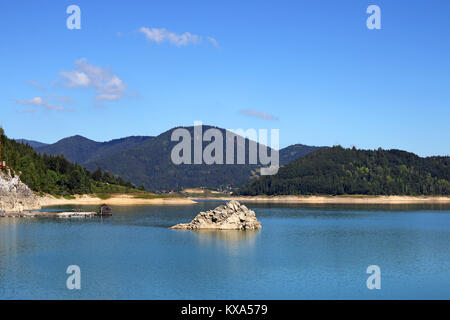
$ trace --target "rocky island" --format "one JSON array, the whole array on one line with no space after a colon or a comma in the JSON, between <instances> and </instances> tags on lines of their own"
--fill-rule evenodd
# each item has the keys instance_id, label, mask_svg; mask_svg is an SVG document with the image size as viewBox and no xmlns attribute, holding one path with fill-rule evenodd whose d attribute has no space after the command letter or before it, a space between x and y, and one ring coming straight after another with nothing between
<instances>
[{"instance_id":1,"label":"rocky island","mask_svg":"<svg viewBox=\"0 0 450 320\"><path fill-rule=\"evenodd\" d=\"M10 170L6 171L0 171L0 214L7 212L8 213L18 213L26 210L39 209L40 207L38 199L30 188L25 184L21 181L18 175L13 175Z\"/></svg>"},{"instance_id":2,"label":"rocky island","mask_svg":"<svg viewBox=\"0 0 450 320\"><path fill-rule=\"evenodd\" d=\"M201 212L189 223L184 223L175 225L170 229L193 230L203 230L201 229L210 230L260 230L261 226L256 217L255 212L249 209L245 206L234 200L233 200L224 205L222 205L212 210Z\"/></svg>"}]
</instances>

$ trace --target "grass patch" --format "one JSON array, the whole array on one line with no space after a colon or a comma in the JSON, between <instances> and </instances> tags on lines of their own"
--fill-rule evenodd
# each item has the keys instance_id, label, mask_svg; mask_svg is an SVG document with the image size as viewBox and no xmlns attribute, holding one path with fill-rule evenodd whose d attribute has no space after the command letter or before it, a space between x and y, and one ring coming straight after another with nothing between
<instances>
[{"instance_id":1,"label":"grass patch","mask_svg":"<svg viewBox=\"0 0 450 320\"><path fill-rule=\"evenodd\" d=\"M162 194L144 193L137 193L139 194L134 194L133 197L137 199L153 199L170 198L182 198L182 196L181 195L173 194Z\"/></svg>"},{"instance_id":2,"label":"grass patch","mask_svg":"<svg viewBox=\"0 0 450 320\"><path fill-rule=\"evenodd\" d=\"M95 196L103 200L107 200L107 199L111 198L111 194L107 193L96 193Z\"/></svg>"},{"instance_id":3,"label":"grass patch","mask_svg":"<svg viewBox=\"0 0 450 320\"><path fill-rule=\"evenodd\" d=\"M229 197L230 195L231 194L219 193L185 193L185 195L189 197L206 198L214 198Z\"/></svg>"}]
</instances>

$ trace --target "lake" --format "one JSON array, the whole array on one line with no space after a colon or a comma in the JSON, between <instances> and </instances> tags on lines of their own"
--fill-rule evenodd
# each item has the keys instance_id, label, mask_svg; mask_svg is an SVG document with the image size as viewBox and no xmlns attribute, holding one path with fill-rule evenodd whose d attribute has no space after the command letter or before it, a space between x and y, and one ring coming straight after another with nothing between
<instances>
[{"instance_id":1,"label":"lake","mask_svg":"<svg viewBox=\"0 0 450 320\"><path fill-rule=\"evenodd\" d=\"M172 230L167 228L177 223L190 221L198 212L214 208L221 202L200 202L191 206L151 206L113 207L114 216L110 218L74 219L41 218L29 219L0 218L0 299L450 299L450 205L310 205L246 204L255 211L263 230L256 232L235 231L199 232ZM81 290L67 290L66 285L68 265L78 265L81 270ZM372 264L381 268L381 290L369 290L366 285L367 269ZM76 207L86 209L93 207Z\"/></svg>"}]
</instances>

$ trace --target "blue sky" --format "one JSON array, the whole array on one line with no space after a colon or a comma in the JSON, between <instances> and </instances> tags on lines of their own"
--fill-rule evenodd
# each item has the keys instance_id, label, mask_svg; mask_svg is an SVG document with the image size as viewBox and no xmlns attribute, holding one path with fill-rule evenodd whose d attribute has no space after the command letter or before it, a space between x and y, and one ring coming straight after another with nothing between
<instances>
[{"instance_id":1,"label":"blue sky","mask_svg":"<svg viewBox=\"0 0 450 320\"><path fill-rule=\"evenodd\" d=\"M2 1L0 5L1 54L0 103L2 113L0 121L10 137L31 139L51 143L68 136L78 134L100 141L132 135L156 135L178 125L192 125L195 120L226 128L280 128L280 147L292 144L356 146L360 148L398 148L424 155L450 155L450 1L323 1L97 1L24 1ZM368 30L366 7L376 3L381 9L382 30ZM68 30L66 9L71 3L81 7L81 30Z\"/></svg>"}]
</instances>

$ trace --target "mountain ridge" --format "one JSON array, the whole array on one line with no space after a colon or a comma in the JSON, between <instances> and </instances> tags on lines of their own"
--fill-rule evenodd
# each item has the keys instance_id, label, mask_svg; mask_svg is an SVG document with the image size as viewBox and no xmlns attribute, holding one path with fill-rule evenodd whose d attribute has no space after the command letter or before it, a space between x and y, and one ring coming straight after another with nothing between
<instances>
[{"instance_id":1,"label":"mountain ridge","mask_svg":"<svg viewBox=\"0 0 450 320\"><path fill-rule=\"evenodd\" d=\"M16 141L23 144L27 144L31 146L31 147L35 149L36 148L46 146L50 144L39 142L39 141L24 139L13 139Z\"/></svg>"},{"instance_id":2,"label":"mountain ridge","mask_svg":"<svg viewBox=\"0 0 450 320\"><path fill-rule=\"evenodd\" d=\"M179 142L172 142L170 138L173 131L180 128L187 129L193 136L193 127L178 126L170 129L156 136L133 136L102 142L98 142L79 135L65 138L60 140L56 143L36 148L37 153L52 155L64 155L69 161L77 163L91 171L101 168L122 177L136 185L143 185L150 190L154 191L169 190L177 190L187 187L210 187L216 189L227 187L239 187L258 175L259 165L191 165L173 165L170 158L171 149ZM284 148L280 150L280 165L284 165L297 158L325 147L317 147L298 144ZM203 131L213 128L218 129L225 135L227 130L219 127L204 125ZM247 146L249 142L247 138L245 142ZM248 156L246 147L246 160ZM203 146L209 143L204 142Z\"/></svg>"},{"instance_id":3,"label":"mountain ridge","mask_svg":"<svg viewBox=\"0 0 450 320\"><path fill-rule=\"evenodd\" d=\"M151 136L131 136L112 140L104 142L98 142L80 135L75 135L60 140L53 144L43 146L35 148L36 151L40 153L45 153L49 155L58 155L63 154L69 161L82 164L94 159L100 159L104 156L118 150L132 147L134 145L152 138Z\"/></svg>"}]
</instances>

